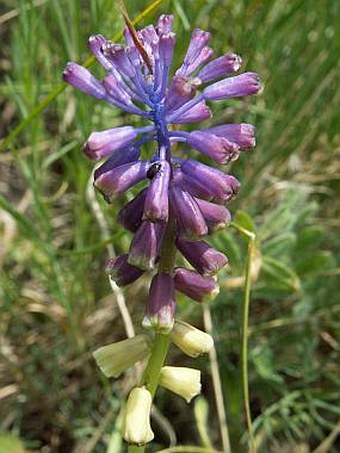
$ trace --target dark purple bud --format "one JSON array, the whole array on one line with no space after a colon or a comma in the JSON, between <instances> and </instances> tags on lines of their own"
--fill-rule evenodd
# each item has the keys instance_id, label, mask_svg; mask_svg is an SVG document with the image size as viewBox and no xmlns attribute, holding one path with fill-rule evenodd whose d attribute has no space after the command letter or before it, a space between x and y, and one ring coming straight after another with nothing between
<instances>
[{"instance_id":1,"label":"dark purple bud","mask_svg":"<svg viewBox=\"0 0 340 453\"><path fill-rule=\"evenodd\" d=\"M208 228L201 212L194 198L190 194L189 192L183 190L179 187L173 186L170 191L171 206L174 212L178 228L179 235L188 239L192 239L204 236L208 233Z\"/></svg>"},{"instance_id":2,"label":"dark purple bud","mask_svg":"<svg viewBox=\"0 0 340 453\"><path fill-rule=\"evenodd\" d=\"M213 203L195 197L195 201L196 201L205 220L207 224L209 229L209 233L216 231L223 228L230 222L231 218L230 211L223 206Z\"/></svg>"},{"instance_id":3,"label":"dark purple bud","mask_svg":"<svg viewBox=\"0 0 340 453\"><path fill-rule=\"evenodd\" d=\"M219 100L228 98L239 97L257 94L262 88L259 77L257 73L248 72L236 76L227 78L217 82L205 88L203 92L205 100Z\"/></svg>"},{"instance_id":4,"label":"dark purple bud","mask_svg":"<svg viewBox=\"0 0 340 453\"><path fill-rule=\"evenodd\" d=\"M203 276L210 277L218 272L222 268L227 265L228 261L227 257L222 253L216 250L209 246L206 242L202 241L188 241L178 238L176 242L177 246L179 250L192 266Z\"/></svg>"},{"instance_id":5,"label":"dark purple bud","mask_svg":"<svg viewBox=\"0 0 340 453\"><path fill-rule=\"evenodd\" d=\"M148 304L147 304L145 316L143 320L143 327L153 329L158 332L165 333L169 333L172 329L174 322L174 318L176 307L174 284L172 276L166 273L159 273L154 276L150 287Z\"/></svg>"},{"instance_id":6,"label":"dark purple bud","mask_svg":"<svg viewBox=\"0 0 340 453\"><path fill-rule=\"evenodd\" d=\"M164 33L168 33L172 31L173 17L172 15L164 15L164 14L160 16L157 22L156 28L156 32L160 35Z\"/></svg>"},{"instance_id":7,"label":"dark purple bud","mask_svg":"<svg viewBox=\"0 0 340 453\"><path fill-rule=\"evenodd\" d=\"M127 230L134 233L138 230L142 222L143 211L144 209L144 204L148 188L145 188L134 198L122 208L119 212L117 216L117 221Z\"/></svg>"},{"instance_id":8,"label":"dark purple bud","mask_svg":"<svg viewBox=\"0 0 340 453\"><path fill-rule=\"evenodd\" d=\"M207 200L212 200L213 196L207 189L206 185L202 184L197 180L184 173L179 169L174 170L174 185L181 188L189 192L192 196Z\"/></svg>"},{"instance_id":9,"label":"dark purple bud","mask_svg":"<svg viewBox=\"0 0 340 453\"><path fill-rule=\"evenodd\" d=\"M227 54L214 60L210 62L198 73L197 77L199 77L204 83L215 79L221 76L229 73L238 71L242 63L242 59L237 55L233 53L227 53Z\"/></svg>"},{"instance_id":10,"label":"dark purple bud","mask_svg":"<svg viewBox=\"0 0 340 453\"><path fill-rule=\"evenodd\" d=\"M255 138L255 127L250 124L242 123L240 124L226 124L202 130L202 132L210 132L218 136L224 137L230 141L235 143L242 149L254 148L256 143Z\"/></svg>"},{"instance_id":11,"label":"dark purple bud","mask_svg":"<svg viewBox=\"0 0 340 453\"><path fill-rule=\"evenodd\" d=\"M137 131L131 126L125 126L97 132L92 132L85 144L83 149L86 155L92 159L98 160L104 157L117 150L124 148L128 146L134 141L137 136Z\"/></svg>"},{"instance_id":12,"label":"dark purple bud","mask_svg":"<svg viewBox=\"0 0 340 453\"><path fill-rule=\"evenodd\" d=\"M95 170L94 175L95 180L102 174L115 168L128 163L133 162L138 160L140 156L140 150L133 146L123 149L117 151L101 165Z\"/></svg>"},{"instance_id":13,"label":"dark purple bud","mask_svg":"<svg viewBox=\"0 0 340 453\"><path fill-rule=\"evenodd\" d=\"M166 111L177 109L195 96L197 89L201 83L199 79L195 78L191 78L183 76L174 76L172 80L166 97L165 106Z\"/></svg>"},{"instance_id":14,"label":"dark purple bud","mask_svg":"<svg viewBox=\"0 0 340 453\"><path fill-rule=\"evenodd\" d=\"M147 169L149 168L149 162L145 161L137 161L137 162L125 164L103 173L94 181L94 185L103 195L108 202L112 202L115 197L123 193L132 186L146 178Z\"/></svg>"},{"instance_id":15,"label":"dark purple bud","mask_svg":"<svg viewBox=\"0 0 340 453\"><path fill-rule=\"evenodd\" d=\"M176 268L174 272L174 277L175 289L183 293L194 300L201 302L205 301L210 300L216 297L219 292L219 287L214 278L210 277L204 277L196 272L194 271L183 268Z\"/></svg>"},{"instance_id":16,"label":"dark purple bud","mask_svg":"<svg viewBox=\"0 0 340 453\"><path fill-rule=\"evenodd\" d=\"M142 275L144 271L128 263L128 254L124 254L118 256L114 258L109 259L106 264L106 271L109 275L112 280L114 280L119 287L123 287L129 284L134 282Z\"/></svg>"},{"instance_id":17,"label":"dark purple bud","mask_svg":"<svg viewBox=\"0 0 340 453\"><path fill-rule=\"evenodd\" d=\"M175 112L170 114L174 116L169 122L176 124L183 124L196 122L200 122L207 119L211 118L212 114L210 108L206 104L204 100L194 106L183 113L176 116Z\"/></svg>"},{"instance_id":18,"label":"dark purple bud","mask_svg":"<svg viewBox=\"0 0 340 453\"><path fill-rule=\"evenodd\" d=\"M85 93L100 99L106 98L106 92L101 82L96 79L87 69L77 64L72 62L68 62L64 70L63 75L63 80L74 87Z\"/></svg>"},{"instance_id":19,"label":"dark purple bud","mask_svg":"<svg viewBox=\"0 0 340 453\"><path fill-rule=\"evenodd\" d=\"M187 52L184 58L182 66L176 71L176 75L187 75L187 70L190 65L197 59L200 54L202 50L206 45L210 39L210 33L203 31L199 29L195 29L192 33L191 39L189 45Z\"/></svg>"},{"instance_id":20,"label":"dark purple bud","mask_svg":"<svg viewBox=\"0 0 340 453\"><path fill-rule=\"evenodd\" d=\"M235 160L238 156L239 146L235 143L231 142L224 138L218 136L211 133L198 131L194 131L189 134L187 141L188 145L191 146L205 155L209 157L219 164L227 164L231 160Z\"/></svg>"},{"instance_id":21,"label":"dark purple bud","mask_svg":"<svg viewBox=\"0 0 340 453\"><path fill-rule=\"evenodd\" d=\"M131 264L145 270L153 269L158 258L164 235L166 228L166 224L154 223L147 221L143 221L136 233L131 243L130 248L128 261Z\"/></svg>"},{"instance_id":22,"label":"dark purple bud","mask_svg":"<svg viewBox=\"0 0 340 453\"><path fill-rule=\"evenodd\" d=\"M239 190L240 184L237 179L216 169L193 160L184 160L181 166L181 169L185 174L198 181L201 185L206 186L206 190L212 195L213 201L216 201L220 203L225 203L234 197Z\"/></svg>"},{"instance_id":23,"label":"dark purple bud","mask_svg":"<svg viewBox=\"0 0 340 453\"><path fill-rule=\"evenodd\" d=\"M168 217L169 205L168 194L171 170L169 163L165 161L156 162L152 164L147 173L147 177L151 180L147 193L144 206L144 218L154 222L168 222Z\"/></svg>"},{"instance_id":24,"label":"dark purple bud","mask_svg":"<svg viewBox=\"0 0 340 453\"><path fill-rule=\"evenodd\" d=\"M88 42L88 46L91 51L101 65L108 71L112 70L113 66L109 61L103 54L102 49L103 46L107 41L104 36L103 36L99 34L98 35L94 35L90 36Z\"/></svg>"}]
</instances>

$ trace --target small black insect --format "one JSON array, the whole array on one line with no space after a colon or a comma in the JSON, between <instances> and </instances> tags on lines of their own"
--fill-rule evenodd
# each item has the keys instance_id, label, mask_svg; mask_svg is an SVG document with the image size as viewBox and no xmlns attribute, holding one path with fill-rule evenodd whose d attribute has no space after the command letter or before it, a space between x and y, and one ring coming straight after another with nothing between
<instances>
[{"instance_id":1,"label":"small black insect","mask_svg":"<svg viewBox=\"0 0 340 453\"><path fill-rule=\"evenodd\" d=\"M148 170L146 175L148 179L152 180L157 174L161 169L161 163L159 162L155 162L157 163L152 164L150 168Z\"/></svg>"}]
</instances>

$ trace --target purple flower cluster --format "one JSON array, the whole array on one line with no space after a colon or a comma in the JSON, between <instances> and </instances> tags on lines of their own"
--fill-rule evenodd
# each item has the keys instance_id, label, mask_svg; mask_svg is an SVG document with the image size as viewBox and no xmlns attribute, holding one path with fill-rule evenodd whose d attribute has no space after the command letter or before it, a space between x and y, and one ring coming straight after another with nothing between
<instances>
[{"instance_id":1,"label":"purple flower cluster","mask_svg":"<svg viewBox=\"0 0 340 453\"><path fill-rule=\"evenodd\" d=\"M182 141L220 165L237 158L241 150L255 147L254 128L251 124L228 124L187 132L171 126L202 121L212 116L207 101L254 95L261 89L258 74L249 72L234 76L228 74L238 71L241 65L241 58L232 53L213 59L213 50L208 45L210 34L199 29L194 30L182 64L169 81L169 74L176 38L172 30L172 15L161 15L155 27L151 25L134 34L125 28L126 46L108 41L101 34L89 38L89 48L108 73L102 80L98 80L85 68L75 63L68 63L64 71L64 80L85 93L104 100L126 112L139 115L150 123L140 128L127 126L91 133L84 147L85 154L95 160L108 159L94 171L94 184L109 203L133 186L142 181L149 183L118 213L118 221L134 235L129 252L109 261L107 270L120 287L136 281L144 272L157 266L169 220L175 223L176 247L196 271L179 268L170 273L159 270L151 282L149 299L143 324L161 331L169 331L172 327L175 310L175 288L197 301L217 292L217 286L213 275L228 262L226 256L209 246L202 238L227 224L231 216L225 205L239 191L239 182L232 176L195 160L179 158L172 155L172 145ZM141 159L141 148L147 141L156 141L155 154L148 160Z\"/></svg>"}]
</instances>

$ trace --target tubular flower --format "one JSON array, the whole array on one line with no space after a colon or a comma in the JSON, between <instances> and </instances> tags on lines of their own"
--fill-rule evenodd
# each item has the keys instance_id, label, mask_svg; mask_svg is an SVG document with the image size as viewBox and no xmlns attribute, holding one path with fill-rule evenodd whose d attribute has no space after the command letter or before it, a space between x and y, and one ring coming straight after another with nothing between
<instances>
[{"instance_id":1,"label":"tubular flower","mask_svg":"<svg viewBox=\"0 0 340 453\"><path fill-rule=\"evenodd\" d=\"M172 331L170 336L173 343L177 346L186 354L194 358L200 355L208 353L212 348L214 344L212 337L208 334L194 327L189 324L182 321L176 320Z\"/></svg>"},{"instance_id":2,"label":"tubular flower","mask_svg":"<svg viewBox=\"0 0 340 453\"><path fill-rule=\"evenodd\" d=\"M171 328L175 311L174 287L197 300L217 289L211 276L227 263L227 258L204 242L201 238L228 224L231 215L224 205L236 195L240 185L236 178L208 165L194 160L173 155L173 144L184 143L220 166L238 158L241 151L255 147L255 128L248 124L225 124L186 132L172 126L199 122L211 118L210 101L256 95L261 89L258 74L251 72L230 76L241 67L242 59L232 52L212 60L213 51L209 46L210 34L199 29L193 31L183 62L171 78L170 73L176 37L172 29L173 16L162 15L155 26L151 25L137 32L137 40L126 27L124 34L126 45L111 42L101 35L91 36L88 43L91 51L107 73L102 80L95 78L89 70L75 63L67 63L63 76L64 80L76 88L98 99L105 101L127 113L139 115L146 123L143 127L126 126L93 132L86 141L84 151L89 158L96 160L106 159L94 172L94 185L109 203L138 183L144 182L144 188L118 213L118 221L135 235L128 254L108 263L108 273L121 287L135 281L145 271L157 267L166 235L167 226L171 219L175 226L176 246L197 272L197 276L177 270L174 275L160 270L151 284L149 302L143 324L156 330L164 331ZM154 154L146 159L141 159L141 147L150 140L156 144Z\"/></svg>"},{"instance_id":3,"label":"tubular flower","mask_svg":"<svg viewBox=\"0 0 340 453\"><path fill-rule=\"evenodd\" d=\"M159 383L160 385L184 398L188 403L196 396L200 394L201 390L201 374L199 370L185 367L164 366L161 371Z\"/></svg>"},{"instance_id":4,"label":"tubular flower","mask_svg":"<svg viewBox=\"0 0 340 453\"><path fill-rule=\"evenodd\" d=\"M134 387L129 395L125 409L124 428L124 439L130 444L138 445L139 446L144 445L149 442L154 438L154 435L150 425L150 414L152 402L152 397L149 391L144 387Z\"/></svg>"},{"instance_id":5,"label":"tubular flower","mask_svg":"<svg viewBox=\"0 0 340 453\"><path fill-rule=\"evenodd\" d=\"M137 335L137 336L108 345L101 347L93 352L93 355L99 367L105 376L110 377L117 377L128 368L135 364L136 362L145 358L150 354L151 346L149 338L145 335Z\"/></svg>"}]
</instances>

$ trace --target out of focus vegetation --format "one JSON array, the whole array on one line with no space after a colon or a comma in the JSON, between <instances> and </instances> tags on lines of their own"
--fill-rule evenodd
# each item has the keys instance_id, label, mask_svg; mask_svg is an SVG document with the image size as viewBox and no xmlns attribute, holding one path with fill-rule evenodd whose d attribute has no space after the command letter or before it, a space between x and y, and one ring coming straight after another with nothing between
<instances>
[{"instance_id":1,"label":"out of focus vegetation","mask_svg":"<svg viewBox=\"0 0 340 453\"><path fill-rule=\"evenodd\" d=\"M212 31L212 43L217 55L232 49L243 56L245 69L259 72L266 86L261 97L220 103L215 110L214 123L244 121L257 125L258 144L255 150L245 154L227 170L242 179L242 191L231 207L239 222L257 233L257 251L253 265L253 287L249 325L249 371L250 403L259 452L340 452L340 360L339 208L340 152L339 115L340 93L339 84L340 27L335 24L340 15L339 0L167 0L138 24L145 25L164 12L175 14L178 63L183 55L193 26ZM90 353L95 347L126 337L124 327L103 268L107 253L103 229L92 212L87 191L92 165L81 153L82 144L91 131L138 121L67 87L0 155L0 301L1 307L0 352L0 452L85 452L126 451L119 439L120 409L134 378L130 372L118 380L106 380L97 369ZM89 55L86 45L88 35L99 32L110 38L122 30L123 23L113 0L80 1L76 0L1 0L0 17L1 54L0 59L0 135L5 138L59 83L66 60L84 61ZM214 244L230 256L230 268L219 276L221 293L211 305L228 425L233 451L246 452L246 433L240 373L240 324L243 276L246 257L246 244L235 230L229 229L213 237ZM150 451L158 451L168 446L168 435L175 431L179 444L203 445L192 404L188 407L177 397L160 391L156 403L167 424L160 415L155 418L156 442ZM215 449L221 448L208 358L200 359L204 375L203 397L208 406L208 434ZM109 207L98 197L116 252L126 251L131 237L113 220L124 199ZM147 279L124 292L138 332L147 290ZM179 301L181 314L195 325L202 325L202 307L183 298ZM132 19L148 5L143 0L126 1ZM174 349L170 351L172 364L195 364Z\"/></svg>"}]
</instances>

